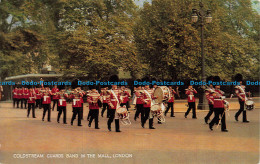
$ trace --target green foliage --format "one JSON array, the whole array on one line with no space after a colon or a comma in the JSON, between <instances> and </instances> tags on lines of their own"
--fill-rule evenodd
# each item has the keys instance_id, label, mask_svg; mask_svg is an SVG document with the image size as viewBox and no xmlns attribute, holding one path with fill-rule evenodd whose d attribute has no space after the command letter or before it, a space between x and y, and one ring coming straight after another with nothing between
<instances>
[{"instance_id":1,"label":"green foliage","mask_svg":"<svg viewBox=\"0 0 260 164\"><path fill-rule=\"evenodd\" d=\"M39 73L44 64L50 64L55 67L58 72L63 73L67 76L83 77L87 79L107 79L111 74L115 74L119 69L130 71L133 78L140 78L145 75L150 75L157 78L178 80L190 78L201 79L200 25L191 22L191 9L199 8L198 3L193 0L153 0L151 4L145 3L143 8L138 9L132 0L4 0L0 0L0 75L3 79L8 76L30 73ZM213 20L211 24L205 24L204 28L206 67L206 75L219 75L222 79L231 80L236 73L242 73L246 78L259 79L259 14L253 9L251 0L210 0L203 1L205 9L211 9Z\"/></svg>"}]
</instances>

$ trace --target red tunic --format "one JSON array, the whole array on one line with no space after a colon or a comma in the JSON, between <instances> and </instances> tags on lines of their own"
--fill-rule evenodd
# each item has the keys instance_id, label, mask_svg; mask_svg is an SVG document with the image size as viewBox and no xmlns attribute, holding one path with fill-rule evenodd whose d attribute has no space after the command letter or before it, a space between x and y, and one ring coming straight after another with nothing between
<instances>
[{"instance_id":1,"label":"red tunic","mask_svg":"<svg viewBox=\"0 0 260 164\"><path fill-rule=\"evenodd\" d=\"M98 102L98 100L102 99L101 98L99 93L97 92L93 92L89 94L87 100L87 101L89 104L89 109L99 109Z\"/></svg>"},{"instance_id":2,"label":"red tunic","mask_svg":"<svg viewBox=\"0 0 260 164\"><path fill-rule=\"evenodd\" d=\"M246 99L246 97L245 86L243 85L239 86L238 88L238 85L235 91L236 95L238 96L238 100L241 101L245 101Z\"/></svg>"},{"instance_id":3,"label":"red tunic","mask_svg":"<svg viewBox=\"0 0 260 164\"><path fill-rule=\"evenodd\" d=\"M188 90L186 91L186 95L188 95L188 102L195 102L195 98L194 94L198 93L197 92L195 89L192 91Z\"/></svg>"},{"instance_id":4,"label":"red tunic","mask_svg":"<svg viewBox=\"0 0 260 164\"><path fill-rule=\"evenodd\" d=\"M124 91L122 93L121 91L120 98L120 102L123 103L127 103L129 100L130 94L128 92Z\"/></svg>"},{"instance_id":5,"label":"red tunic","mask_svg":"<svg viewBox=\"0 0 260 164\"><path fill-rule=\"evenodd\" d=\"M143 94L141 92L137 91L135 92L136 100L136 104L143 104Z\"/></svg>"},{"instance_id":6,"label":"red tunic","mask_svg":"<svg viewBox=\"0 0 260 164\"><path fill-rule=\"evenodd\" d=\"M78 97L74 95L71 96L72 100L72 107L82 107L82 102L79 95L79 97Z\"/></svg>"},{"instance_id":7,"label":"red tunic","mask_svg":"<svg viewBox=\"0 0 260 164\"><path fill-rule=\"evenodd\" d=\"M143 97L142 102L143 100L143 106L144 108L148 108L151 107L151 102L154 98L155 99L153 95L153 89L147 89L149 90L144 90ZM149 96L148 94L149 92Z\"/></svg>"},{"instance_id":8,"label":"red tunic","mask_svg":"<svg viewBox=\"0 0 260 164\"><path fill-rule=\"evenodd\" d=\"M220 98L223 96L224 92L220 90L216 90L214 91L218 94L212 98L214 98L214 108L224 108L224 100Z\"/></svg>"},{"instance_id":9,"label":"red tunic","mask_svg":"<svg viewBox=\"0 0 260 164\"><path fill-rule=\"evenodd\" d=\"M53 99L55 100L59 99L58 96L57 92L59 92L59 89L57 88L52 88Z\"/></svg>"},{"instance_id":10,"label":"red tunic","mask_svg":"<svg viewBox=\"0 0 260 164\"><path fill-rule=\"evenodd\" d=\"M173 89L169 92L171 92L169 96L169 101L167 102L174 102L174 94L176 94L176 93Z\"/></svg>"},{"instance_id":11,"label":"red tunic","mask_svg":"<svg viewBox=\"0 0 260 164\"><path fill-rule=\"evenodd\" d=\"M17 97L18 99L22 99L23 98L22 93L22 89L18 89L17 94L18 94Z\"/></svg>"},{"instance_id":12,"label":"red tunic","mask_svg":"<svg viewBox=\"0 0 260 164\"><path fill-rule=\"evenodd\" d=\"M29 95L29 91L28 88L24 88L22 91L23 95L23 99L28 99Z\"/></svg>"},{"instance_id":13,"label":"red tunic","mask_svg":"<svg viewBox=\"0 0 260 164\"><path fill-rule=\"evenodd\" d=\"M18 98L18 89L13 89L12 93L13 91L13 98Z\"/></svg>"},{"instance_id":14,"label":"red tunic","mask_svg":"<svg viewBox=\"0 0 260 164\"><path fill-rule=\"evenodd\" d=\"M107 101L108 101L108 103L110 107L110 109L117 109L117 104L119 106L120 105L120 101L119 90L117 89L115 90L110 90L110 94Z\"/></svg>"},{"instance_id":15,"label":"red tunic","mask_svg":"<svg viewBox=\"0 0 260 164\"><path fill-rule=\"evenodd\" d=\"M40 93L39 89L35 89L36 97L36 99L41 99L42 98L42 94Z\"/></svg>"},{"instance_id":16,"label":"red tunic","mask_svg":"<svg viewBox=\"0 0 260 164\"><path fill-rule=\"evenodd\" d=\"M28 98L27 102L30 103L34 104L35 102L35 97L36 99L35 94L34 92L29 92Z\"/></svg>"},{"instance_id":17,"label":"red tunic","mask_svg":"<svg viewBox=\"0 0 260 164\"><path fill-rule=\"evenodd\" d=\"M101 92L102 99L104 104L105 103L108 103L108 98L110 95L106 92L108 91L104 90Z\"/></svg>"},{"instance_id":18,"label":"red tunic","mask_svg":"<svg viewBox=\"0 0 260 164\"><path fill-rule=\"evenodd\" d=\"M65 96L58 95L58 106L66 106L66 98L69 96L66 94L63 95Z\"/></svg>"},{"instance_id":19,"label":"red tunic","mask_svg":"<svg viewBox=\"0 0 260 164\"><path fill-rule=\"evenodd\" d=\"M42 104L51 104L51 93L46 93L48 94L45 93L42 97Z\"/></svg>"}]
</instances>

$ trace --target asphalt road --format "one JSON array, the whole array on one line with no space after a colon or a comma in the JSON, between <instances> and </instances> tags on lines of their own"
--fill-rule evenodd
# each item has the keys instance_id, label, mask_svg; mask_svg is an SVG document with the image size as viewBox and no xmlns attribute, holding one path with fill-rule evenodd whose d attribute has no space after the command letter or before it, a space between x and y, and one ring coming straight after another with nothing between
<instances>
[{"instance_id":1,"label":"asphalt road","mask_svg":"<svg viewBox=\"0 0 260 164\"><path fill-rule=\"evenodd\" d=\"M82 163L158 163L162 164L185 163L203 163L207 164L211 163L246 164L254 164L259 162L259 105L255 110L248 112L248 118L251 123L241 123L241 115L238 123L234 119L235 111L231 110L227 119L227 128L229 132L225 133L215 127L213 131L209 130L208 125L204 123L205 111L198 111L197 115L198 119L191 119L191 113L185 120L183 111L186 110L184 104L182 110L177 110L176 117L172 118L167 115L165 124L159 124L155 121L154 126L156 129L152 130L148 129L148 124L144 130L140 125L140 119L133 121L133 114L135 111L131 110L130 116L131 116L132 125L128 126L121 125L121 133L114 132L115 128L114 121L112 124L112 132L108 132L106 124L107 118L100 117L100 129L96 130L93 123L91 128L88 127L86 119L87 109L85 109L84 114L83 127L77 127L74 121L74 126L61 124L56 122L57 115L57 111L52 112L52 122L41 122L42 110L36 109L36 118L26 118L26 109L13 109L11 103L6 103L0 102L0 163ZM72 114L71 107L68 107L67 115L68 115L67 121L69 124ZM38 158L27 154L35 154Z\"/></svg>"}]
</instances>

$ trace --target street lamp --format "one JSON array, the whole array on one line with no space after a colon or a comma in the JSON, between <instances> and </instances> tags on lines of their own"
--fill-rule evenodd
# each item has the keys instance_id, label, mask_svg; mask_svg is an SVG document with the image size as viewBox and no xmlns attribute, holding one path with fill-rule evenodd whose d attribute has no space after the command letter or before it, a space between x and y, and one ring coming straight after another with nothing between
<instances>
[{"instance_id":1,"label":"street lamp","mask_svg":"<svg viewBox=\"0 0 260 164\"><path fill-rule=\"evenodd\" d=\"M209 10L205 11L204 7L202 2L199 3L200 8L199 10L195 9L192 9L192 14L191 19L193 23L195 23L199 21L201 36L201 48L202 66L202 81L205 82L206 82L205 69L205 64L204 47L204 27L205 23L211 23L212 21L211 10ZM198 109L204 109L208 108L208 107L204 91L203 91L202 95L200 95L198 107Z\"/></svg>"}]
</instances>

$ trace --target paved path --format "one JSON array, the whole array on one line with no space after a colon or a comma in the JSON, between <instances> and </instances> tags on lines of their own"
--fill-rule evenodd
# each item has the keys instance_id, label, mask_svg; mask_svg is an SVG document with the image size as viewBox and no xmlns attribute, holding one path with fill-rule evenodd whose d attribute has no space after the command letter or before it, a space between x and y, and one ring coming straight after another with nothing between
<instances>
[{"instance_id":1,"label":"paved path","mask_svg":"<svg viewBox=\"0 0 260 164\"><path fill-rule=\"evenodd\" d=\"M141 128L140 123L140 119L134 122L133 117L134 111L131 111L131 116L132 126L121 126L122 133L108 132L106 125L107 119L100 117L100 129L88 128L86 119L87 111L85 111L84 116L83 127L59 124L56 122L57 112L52 112L52 122L41 122L42 110L36 109L36 119L30 118L26 118L26 109L13 109L11 103L6 103L0 102L0 163L74 163L158 163L162 164L183 163L215 163L254 164L259 162L259 105L255 110L248 112L248 116L250 123L246 124L241 122L241 116L238 123L234 119L235 111L231 110L227 119L227 123L228 133L224 133L214 127L214 131L210 131L203 119L206 115L206 111L198 111L198 119L192 119L190 114L186 120L184 117L185 103L179 104L183 108L177 108L176 118L166 117L166 123L160 125L155 122L155 130L149 130L147 124L145 129ZM21 158L21 154L43 154L45 158ZM64 158L47 158L47 154L62 154ZM127 158L117 158L116 154L129 154ZM70 106L68 109L68 123L72 114ZM67 154L74 154L79 154L78 158L74 155L74 158L68 158ZM94 154L96 158L91 158L86 154ZM98 157L99 154L103 154L104 158ZM81 159L80 154L87 155ZM111 129L114 131L114 122Z\"/></svg>"}]
</instances>

